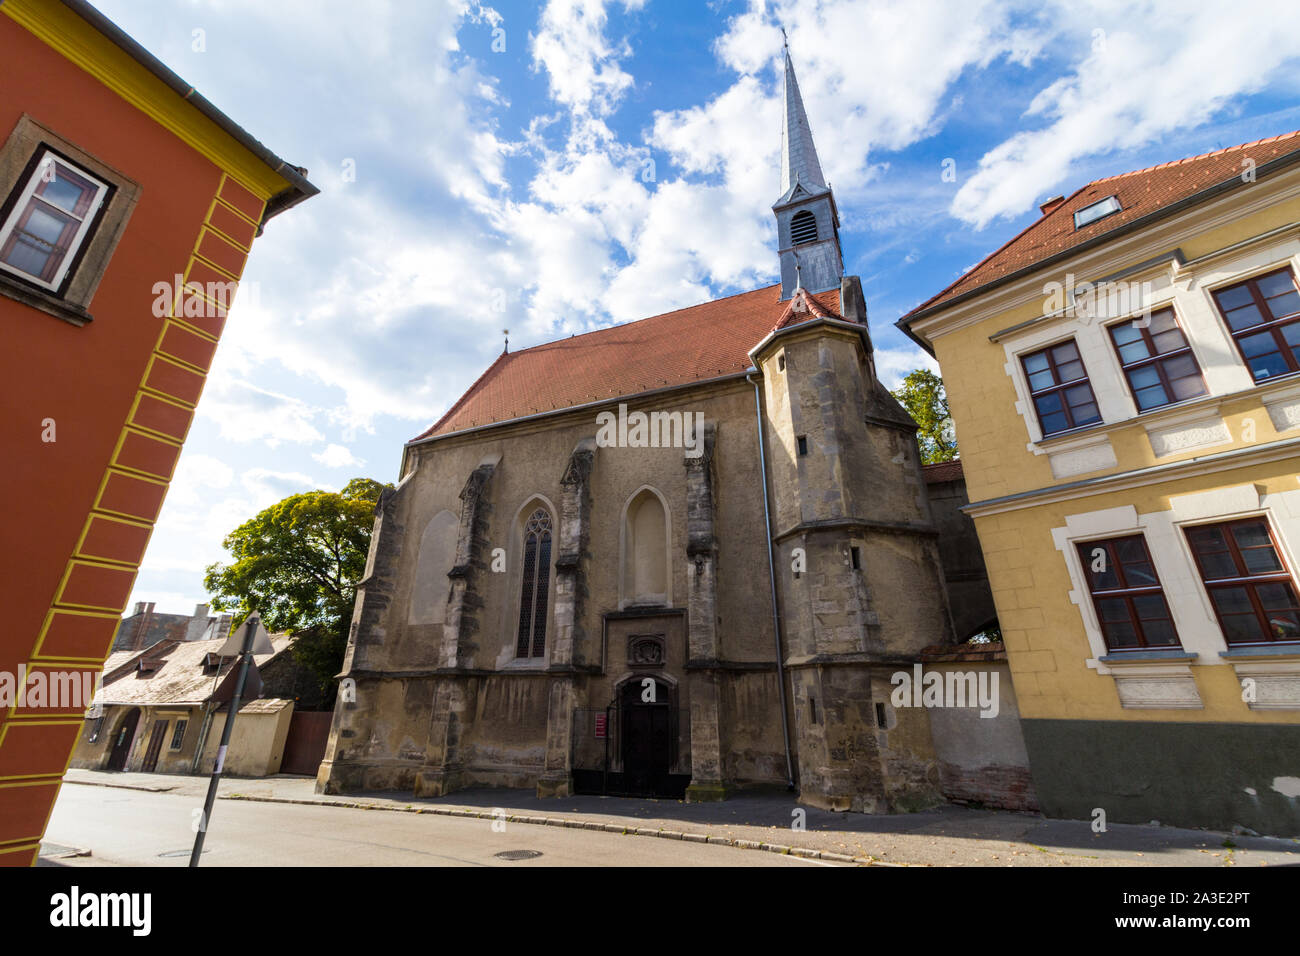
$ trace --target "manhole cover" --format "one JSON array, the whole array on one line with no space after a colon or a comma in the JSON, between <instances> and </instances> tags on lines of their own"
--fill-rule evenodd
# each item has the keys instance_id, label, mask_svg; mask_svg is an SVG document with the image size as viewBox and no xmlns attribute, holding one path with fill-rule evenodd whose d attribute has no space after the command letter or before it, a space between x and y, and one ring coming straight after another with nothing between
<instances>
[{"instance_id":1,"label":"manhole cover","mask_svg":"<svg viewBox=\"0 0 1300 956\"><path fill-rule=\"evenodd\" d=\"M158 854L160 858L190 857L192 854L192 849L181 849L177 850L169 851ZM205 854L209 852L207 849L203 849L200 854Z\"/></svg>"},{"instance_id":2,"label":"manhole cover","mask_svg":"<svg viewBox=\"0 0 1300 956\"><path fill-rule=\"evenodd\" d=\"M507 860L514 861L529 859L540 857L542 853L538 851L524 849L504 851L494 854L495 857Z\"/></svg>"}]
</instances>

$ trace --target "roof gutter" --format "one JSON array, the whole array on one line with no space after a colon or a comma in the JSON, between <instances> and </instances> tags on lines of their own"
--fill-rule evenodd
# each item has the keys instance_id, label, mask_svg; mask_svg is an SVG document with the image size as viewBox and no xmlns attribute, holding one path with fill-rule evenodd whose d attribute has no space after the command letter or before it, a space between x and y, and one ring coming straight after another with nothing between
<instances>
[{"instance_id":1,"label":"roof gutter","mask_svg":"<svg viewBox=\"0 0 1300 956\"><path fill-rule=\"evenodd\" d=\"M250 152L258 159L291 184L289 188L271 197L265 209L261 224L318 193L320 189L307 180L304 169L292 165L275 154L216 107L136 41L84 0L59 0L70 10L89 24Z\"/></svg>"},{"instance_id":2,"label":"roof gutter","mask_svg":"<svg viewBox=\"0 0 1300 956\"><path fill-rule=\"evenodd\" d=\"M896 327L933 356L933 349L910 330L910 323L946 310L956 305L1045 269L1057 263L1136 231L1239 187L1254 184L1243 181L1239 174L1129 222L1002 277L992 280L945 301L907 314L894 323ZM1284 154L1256 168L1256 178L1272 174L1300 162L1300 148Z\"/></svg>"}]
</instances>

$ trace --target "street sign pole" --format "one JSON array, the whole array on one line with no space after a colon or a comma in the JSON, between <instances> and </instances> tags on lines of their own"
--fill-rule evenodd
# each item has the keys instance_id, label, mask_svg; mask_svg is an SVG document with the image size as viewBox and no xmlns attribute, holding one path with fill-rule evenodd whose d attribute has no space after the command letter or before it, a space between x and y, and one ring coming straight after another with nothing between
<instances>
[{"instance_id":1,"label":"street sign pole","mask_svg":"<svg viewBox=\"0 0 1300 956\"><path fill-rule=\"evenodd\" d=\"M245 623L245 632L240 661L240 670L224 726L205 802L189 864L190 867L197 867L203 846L225 760L235 718L239 709L242 695L252 659L251 651L254 639L260 624L258 616L253 613Z\"/></svg>"}]
</instances>

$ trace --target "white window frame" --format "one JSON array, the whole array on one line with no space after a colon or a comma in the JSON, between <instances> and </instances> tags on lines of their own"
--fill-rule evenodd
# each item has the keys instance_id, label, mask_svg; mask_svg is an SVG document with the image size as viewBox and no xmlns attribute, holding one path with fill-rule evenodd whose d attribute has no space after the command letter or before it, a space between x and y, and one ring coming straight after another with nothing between
<instances>
[{"instance_id":1,"label":"white window frame","mask_svg":"<svg viewBox=\"0 0 1300 956\"><path fill-rule=\"evenodd\" d=\"M38 196L34 197L35 190L51 164L62 163L93 184L96 192L84 216L53 279L46 281L0 260L0 269L23 280L55 293L62 287L77 256L88 237L91 225L102 206L109 187L105 182L46 146L42 146L38 160L28 180L0 230L0 245L7 241L31 201L45 202ZM61 214L77 218L73 213L56 206Z\"/></svg>"}]
</instances>

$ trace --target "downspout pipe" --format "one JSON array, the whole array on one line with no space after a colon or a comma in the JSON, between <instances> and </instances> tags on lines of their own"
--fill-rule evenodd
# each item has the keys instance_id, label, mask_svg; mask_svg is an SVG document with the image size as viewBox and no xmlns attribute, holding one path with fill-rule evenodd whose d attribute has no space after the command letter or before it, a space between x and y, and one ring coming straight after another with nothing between
<instances>
[{"instance_id":1,"label":"downspout pipe","mask_svg":"<svg viewBox=\"0 0 1300 956\"><path fill-rule=\"evenodd\" d=\"M754 381L752 376L757 372L756 368L746 374L746 379L754 388L757 432L763 495L763 502L771 603L775 643L775 656L778 678L778 689L787 776L788 790L796 790L793 767L787 705L781 629L777 596L772 526L771 524L761 398L758 382Z\"/></svg>"}]
</instances>

